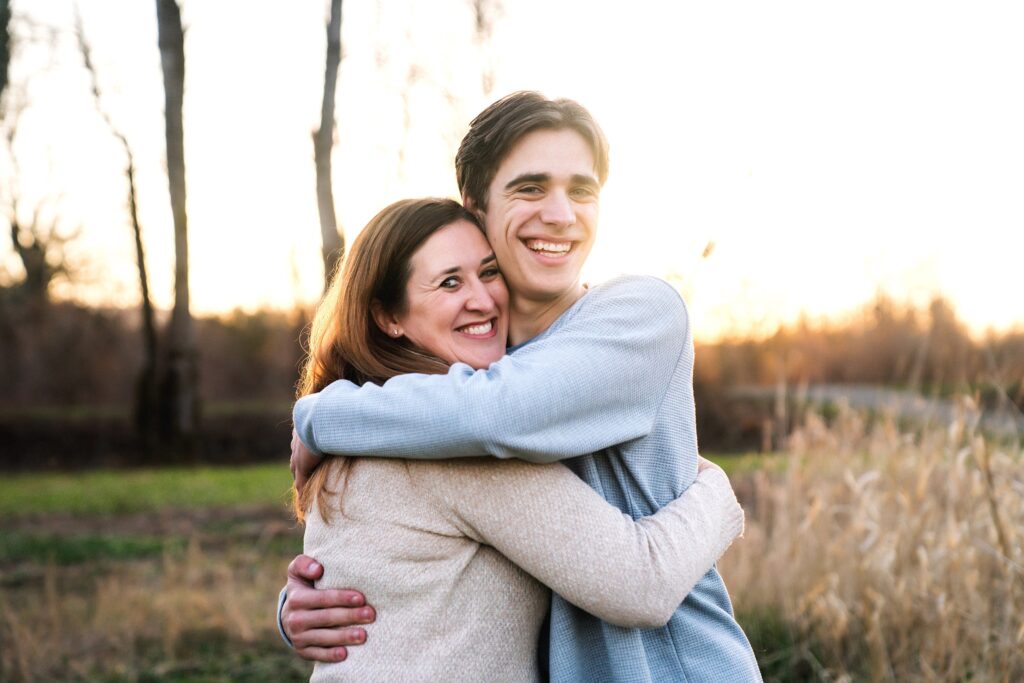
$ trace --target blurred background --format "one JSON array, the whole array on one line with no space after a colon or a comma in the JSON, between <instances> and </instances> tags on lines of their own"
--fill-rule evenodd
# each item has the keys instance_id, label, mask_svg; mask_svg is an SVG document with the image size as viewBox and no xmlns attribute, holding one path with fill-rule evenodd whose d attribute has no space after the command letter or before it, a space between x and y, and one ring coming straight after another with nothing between
<instances>
[{"instance_id":1,"label":"blurred background","mask_svg":"<svg viewBox=\"0 0 1024 683\"><path fill-rule=\"evenodd\" d=\"M452 159L471 118L495 99L520 88L577 99L595 115L611 142L611 175L602 195L601 230L585 276L594 283L624 272L667 278L687 299L697 346L695 382L701 448L729 468L748 513L748 536L723 559L723 573L769 680L1007 680L1024 676L1021 440L1024 424L1024 307L1018 300L1024 240L1024 42L1024 9L1012 2L699 3L465 0L294 3L94 0L0 1L0 675L3 680L302 680L309 671L276 642L271 611L289 558L301 548L301 532L288 515L287 449L301 338L333 264L369 218L390 201L409 196L457 196Z\"/></svg>"}]
</instances>

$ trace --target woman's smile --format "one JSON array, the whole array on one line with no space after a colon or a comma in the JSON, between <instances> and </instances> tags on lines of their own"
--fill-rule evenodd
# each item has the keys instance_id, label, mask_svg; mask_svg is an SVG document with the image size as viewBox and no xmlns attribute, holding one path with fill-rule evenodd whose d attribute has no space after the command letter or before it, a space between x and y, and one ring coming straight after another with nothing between
<instances>
[{"instance_id":1,"label":"woman's smile","mask_svg":"<svg viewBox=\"0 0 1024 683\"><path fill-rule=\"evenodd\" d=\"M463 362L475 368L486 368L505 354L508 332L508 293L493 253L482 232L468 221L461 220L441 228L422 244L411 259L412 269L407 286L407 305L405 311L394 316L393 326L412 344L450 363Z\"/></svg>"}]
</instances>

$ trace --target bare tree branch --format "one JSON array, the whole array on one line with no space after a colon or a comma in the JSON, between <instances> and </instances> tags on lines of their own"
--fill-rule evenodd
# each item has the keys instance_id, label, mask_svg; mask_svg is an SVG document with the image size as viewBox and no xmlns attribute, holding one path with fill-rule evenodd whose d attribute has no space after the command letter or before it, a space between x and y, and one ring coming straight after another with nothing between
<instances>
[{"instance_id":1,"label":"bare tree branch","mask_svg":"<svg viewBox=\"0 0 1024 683\"><path fill-rule=\"evenodd\" d=\"M120 142L126 157L125 173L128 187L128 208L135 246L135 256L140 286L142 322L143 364L137 384L135 412L136 424L145 441L151 437L156 406L157 338L154 312L150 294L141 226L138 214L134 156L126 136L115 124L109 113L103 106L97 71L91 56L91 47L86 39L79 6L76 1L74 5L75 17L75 31L84 66L90 77L91 90L96 108L115 138Z\"/></svg>"},{"instance_id":2,"label":"bare tree branch","mask_svg":"<svg viewBox=\"0 0 1024 683\"><path fill-rule=\"evenodd\" d=\"M325 77L319 129L314 134L314 154L316 170L317 196L322 238L322 255L324 266L324 291L327 287L339 261L343 259L345 246L343 234L338 229L333 196L331 166L331 153L334 141L335 117L334 119L337 76L341 55L341 0L331 0L330 18L327 24L327 41Z\"/></svg>"}]
</instances>

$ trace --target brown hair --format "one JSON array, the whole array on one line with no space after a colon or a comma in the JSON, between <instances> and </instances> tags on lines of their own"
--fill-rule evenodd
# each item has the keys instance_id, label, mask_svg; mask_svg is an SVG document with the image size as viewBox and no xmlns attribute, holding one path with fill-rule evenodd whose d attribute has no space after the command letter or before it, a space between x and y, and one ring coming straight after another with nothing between
<instances>
[{"instance_id":1,"label":"brown hair","mask_svg":"<svg viewBox=\"0 0 1024 683\"><path fill-rule=\"evenodd\" d=\"M534 91L519 91L511 94L491 104L470 123L470 129L461 142L455 161L457 183L463 199L471 201L473 210L487 211L488 189L501 163L520 138L533 131L543 129L561 130L568 129L577 132L588 143L594 159L594 169L602 186L608 176L608 142L599 126L588 111L574 100L562 98L551 100Z\"/></svg>"},{"instance_id":2,"label":"brown hair","mask_svg":"<svg viewBox=\"0 0 1024 683\"><path fill-rule=\"evenodd\" d=\"M360 384L371 382L379 384L396 375L408 373L444 374L449 369L446 362L416 347L403 338L395 339L384 333L373 319L372 307L375 301L388 313L399 314L407 310L406 288L411 272L411 259L424 242L438 230L459 220L466 220L479 227L477 219L458 203L449 199L426 198L402 200L389 205L372 218L353 243L343 265L339 265L315 314L310 330L306 357L298 383L297 396L318 392L335 380L344 379ZM294 502L295 515L302 520L316 498L322 517L328 519L325 491L329 473L349 466L349 458L332 457L316 470Z\"/></svg>"}]
</instances>

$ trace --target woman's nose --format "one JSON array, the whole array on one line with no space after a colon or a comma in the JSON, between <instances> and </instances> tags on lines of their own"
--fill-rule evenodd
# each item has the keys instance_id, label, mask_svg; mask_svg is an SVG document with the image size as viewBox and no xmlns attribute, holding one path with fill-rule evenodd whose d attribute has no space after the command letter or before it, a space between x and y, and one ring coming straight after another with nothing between
<instances>
[{"instance_id":1,"label":"woman's nose","mask_svg":"<svg viewBox=\"0 0 1024 683\"><path fill-rule=\"evenodd\" d=\"M466 306L468 310L487 312L492 312L496 307L495 302L485 283L478 279L473 279L470 283Z\"/></svg>"}]
</instances>

